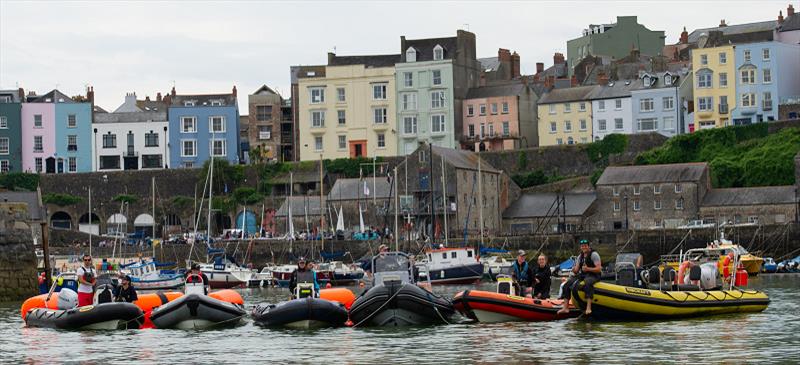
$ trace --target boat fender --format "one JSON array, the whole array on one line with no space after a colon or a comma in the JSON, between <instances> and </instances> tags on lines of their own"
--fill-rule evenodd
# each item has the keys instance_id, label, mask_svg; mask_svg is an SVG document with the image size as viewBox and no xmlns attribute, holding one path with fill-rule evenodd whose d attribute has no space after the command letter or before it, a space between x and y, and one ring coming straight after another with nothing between
<instances>
[{"instance_id":1,"label":"boat fender","mask_svg":"<svg viewBox=\"0 0 800 365\"><path fill-rule=\"evenodd\" d=\"M664 283L670 283L670 284L675 281L676 281L676 274L675 270L671 267L667 266L662 273L662 278Z\"/></svg>"},{"instance_id":2,"label":"boat fender","mask_svg":"<svg viewBox=\"0 0 800 365\"><path fill-rule=\"evenodd\" d=\"M689 280L693 282L698 281L701 279L701 274L702 270L701 267L695 265L691 267L689 274Z\"/></svg>"},{"instance_id":3,"label":"boat fender","mask_svg":"<svg viewBox=\"0 0 800 365\"><path fill-rule=\"evenodd\" d=\"M690 268L691 263L689 260L685 260L680 264L677 276L678 283L677 281L677 285L686 284L685 275L687 270L685 269Z\"/></svg>"}]
</instances>

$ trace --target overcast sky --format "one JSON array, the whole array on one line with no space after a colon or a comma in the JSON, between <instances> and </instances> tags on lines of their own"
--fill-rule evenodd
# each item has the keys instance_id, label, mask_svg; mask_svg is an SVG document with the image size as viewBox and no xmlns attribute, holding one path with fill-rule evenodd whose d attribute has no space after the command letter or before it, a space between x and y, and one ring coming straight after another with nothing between
<instances>
[{"instance_id":1,"label":"overcast sky","mask_svg":"<svg viewBox=\"0 0 800 365\"><path fill-rule=\"evenodd\" d=\"M665 30L668 43L676 43L683 26L690 30L715 26L724 18L728 24L734 24L777 19L779 10L785 10L789 1L523 1L511 2L489 1L378 1L322 2L194 1L180 2L158 1L86 1L28 2L0 0L0 89L21 87L41 94L56 88L69 95L83 94L86 85L94 85L96 104L111 111L122 103L126 92L136 92L140 98L169 90L174 83L178 93L228 93L235 83L239 92L240 113L247 114L247 95L265 83L289 97L289 65L325 64L327 52L336 50L339 55L399 53L399 37L424 38L454 36L459 27L476 33L478 57L496 56L499 46L520 53L523 74L534 73L536 61L551 65L553 52L566 52L566 40L579 36L588 24L614 22L617 15L637 15L640 23L653 30ZM792 0L796 9L800 10L797 0Z\"/></svg>"}]
</instances>

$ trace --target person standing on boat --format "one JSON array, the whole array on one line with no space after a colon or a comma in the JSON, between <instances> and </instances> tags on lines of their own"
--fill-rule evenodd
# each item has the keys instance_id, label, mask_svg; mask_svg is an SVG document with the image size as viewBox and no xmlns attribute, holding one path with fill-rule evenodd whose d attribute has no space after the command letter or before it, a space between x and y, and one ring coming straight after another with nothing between
<instances>
[{"instance_id":1,"label":"person standing on boat","mask_svg":"<svg viewBox=\"0 0 800 365\"><path fill-rule=\"evenodd\" d=\"M601 258L596 251L592 249L588 240L582 239L580 243L581 254L578 257L572 269L574 276L567 281L564 286L565 290L562 296L566 301L563 307L558 313L565 314L569 312L569 308L572 290L583 281L584 285L583 289L585 293L587 306L585 312L586 316L592 314L592 301L594 289L594 284L599 281L602 268Z\"/></svg>"},{"instance_id":2,"label":"person standing on boat","mask_svg":"<svg viewBox=\"0 0 800 365\"><path fill-rule=\"evenodd\" d=\"M78 297L78 306L85 306L93 304L94 296L94 292L96 281L96 275L92 263L92 257L86 253L83 257L83 265L77 269L76 273L79 285L77 291Z\"/></svg>"},{"instance_id":3,"label":"person standing on boat","mask_svg":"<svg viewBox=\"0 0 800 365\"><path fill-rule=\"evenodd\" d=\"M534 282L533 297L539 299L546 299L550 298L551 282L552 271L548 265L546 256L542 254L537 257L537 264L533 271Z\"/></svg>"},{"instance_id":4,"label":"person standing on boat","mask_svg":"<svg viewBox=\"0 0 800 365\"><path fill-rule=\"evenodd\" d=\"M115 302L123 302L132 303L138 299L138 297L135 289L131 283L131 276L125 275L120 277L120 285L114 288L113 294Z\"/></svg>"},{"instance_id":5,"label":"person standing on boat","mask_svg":"<svg viewBox=\"0 0 800 365\"><path fill-rule=\"evenodd\" d=\"M186 273L185 278L187 283L195 283L198 277L201 279L204 287L204 293L206 294L208 293L209 281L208 277L203 273L202 273L200 269L200 265L196 263L193 263L189 272Z\"/></svg>"},{"instance_id":6,"label":"person standing on boat","mask_svg":"<svg viewBox=\"0 0 800 365\"><path fill-rule=\"evenodd\" d=\"M519 250L518 253L517 260L511 265L511 276L515 281L517 286L518 292L517 294L521 296L529 295L532 291L534 276L533 270L528 264L526 260L526 254L524 250Z\"/></svg>"},{"instance_id":7,"label":"person standing on boat","mask_svg":"<svg viewBox=\"0 0 800 365\"><path fill-rule=\"evenodd\" d=\"M317 297L319 294L320 287L317 281L315 271L307 267L307 260L303 257L299 257L297 264L297 268L292 274L290 279L289 288L293 296L295 295L295 291L299 283L313 283L315 294Z\"/></svg>"}]
</instances>

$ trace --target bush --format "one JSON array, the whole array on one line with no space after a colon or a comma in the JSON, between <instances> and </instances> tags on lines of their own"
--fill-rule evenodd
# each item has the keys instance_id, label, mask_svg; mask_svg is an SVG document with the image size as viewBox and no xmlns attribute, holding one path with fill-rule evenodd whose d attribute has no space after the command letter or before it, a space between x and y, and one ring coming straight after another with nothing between
<instances>
[{"instance_id":1,"label":"bush","mask_svg":"<svg viewBox=\"0 0 800 365\"><path fill-rule=\"evenodd\" d=\"M171 201L173 205L181 209L191 206L194 202L194 198L186 196L178 195L173 197L172 197Z\"/></svg>"},{"instance_id":2,"label":"bush","mask_svg":"<svg viewBox=\"0 0 800 365\"><path fill-rule=\"evenodd\" d=\"M524 150L523 152L521 149L518 153L518 158L517 165L518 171L522 171L526 170L527 166L527 155Z\"/></svg>"},{"instance_id":3,"label":"bush","mask_svg":"<svg viewBox=\"0 0 800 365\"><path fill-rule=\"evenodd\" d=\"M241 165L231 165L227 160L219 158L214 158L213 190L215 194L221 194L225 192L226 187L230 189L243 183L245 176L245 166ZM205 181L208 174L210 160L207 160L200 171L198 177L199 181Z\"/></svg>"},{"instance_id":4,"label":"bush","mask_svg":"<svg viewBox=\"0 0 800 365\"><path fill-rule=\"evenodd\" d=\"M607 164L608 158L611 154L616 154L623 153L626 149L628 140L626 135L620 134L609 134L601 140L590 143L586 146L586 151L589 158L593 163L600 163Z\"/></svg>"},{"instance_id":5,"label":"bush","mask_svg":"<svg viewBox=\"0 0 800 365\"><path fill-rule=\"evenodd\" d=\"M514 175L512 178L519 187L523 189L529 187L558 181L564 179L563 177L556 175L548 175L541 170L535 170L533 171Z\"/></svg>"},{"instance_id":6,"label":"bush","mask_svg":"<svg viewBox=\"0 0 800 365\"><path fill-rule=\"evenodd\" d=\"M604 171L604 167L603 169L598 169L594 171L590 177L590 181L592 185L592 186L596 186L597 182L602 175Z\"/></svg>"},{"instance_id":7,"label":"bush","mask_svg":"<svg viewBox=\"0 0 800 365\"><path fill-rule=\"evenodd\" d=\"M325 169L328 173L341 174L348 178L354 178L359 177L360 173L364 175L364 176L371 175L373 171L372 158L362 158L343 158L331 160L324 160L323 164ZM382 157L377 157L376 162L379 163L383 161Z\"/></svg>"},{"instance_id":8,"label":"bush","mask_svg":"<svg viewBox=\"0 0 800 365\"><path fill-rule=\"evenodd\" d=\"M131 204L129 203L134 203L139 200L138 199L137 197L132 195L126 194L120 194L111 199L113 200L112 201Z\"/></svg>"},{"instance_id":9,"label":"bush","mask_svg":"<svg viewBox=\"0 0 800 365\"><path fill-rule=\"evenodd\" d=\"M39 175L37 174L17 172L9 172L11 173L0 174L0 187L11 191L16 190L36 191L39 184Z\"/></svg>"},{"instance_id":10,"label":"bush","mask_svg":"<svg viewBox=\"0 0 800 365\"><path fill-rule=\"evenodd\" d=\"M49 193L42 196L43 203L48 204L52 204L60 206L64 206L73 205L78 203L82 201L82 198L69 194L53 193Z\"/></svg>"},{"instance_id":11,"label":"bush","mask_svg":"<svg viewBox=\"0 0 800 365\"><path fill-rule=\"evenodd\" d=\"M261 201L265 198L255 190L257 189L247 187L240 187L235 189L233 193L233 201L238 204L250 205Z\"/></svg>"}]
</instances>

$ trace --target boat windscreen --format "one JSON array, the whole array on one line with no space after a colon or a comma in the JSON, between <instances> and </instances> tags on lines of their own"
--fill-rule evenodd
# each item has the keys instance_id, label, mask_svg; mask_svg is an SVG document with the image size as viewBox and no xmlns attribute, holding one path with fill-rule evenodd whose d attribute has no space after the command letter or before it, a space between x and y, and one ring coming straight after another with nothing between
<instances>
[{"instance_id":1,"label":"boat windscreen","mask_svg":"<svg viewBox=\"0 0 800 365\"><path fill-rule=\"evenodd\" d=\"M409 260L407 256L399 254L388 253L376 256L374 260L374 272L381 272L407 271L410 266Z\"/></svg>"}]
</instances>

